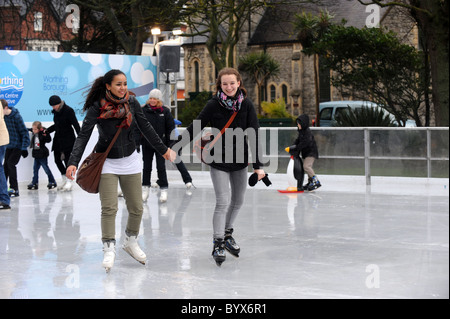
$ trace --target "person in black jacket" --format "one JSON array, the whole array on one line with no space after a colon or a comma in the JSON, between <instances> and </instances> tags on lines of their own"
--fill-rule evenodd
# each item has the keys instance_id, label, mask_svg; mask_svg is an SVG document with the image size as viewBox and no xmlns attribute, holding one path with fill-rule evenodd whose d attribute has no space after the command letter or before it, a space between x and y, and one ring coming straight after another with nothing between
<instances>
[{"instance_id":1,"label":"person in black jacket","mask_svg":"<svg viewBox=\"0 0 450 319\"><path fill-rule=\"evenodd\" d=\"M45 144L51 142L51 137L45 130L42 125L41 121L36 121L32 123L32 129L31 127L32 135L30 145L31 150L32 148L32 156L34 159L33 171L33 175L32 182L26 187L30 190L33 189L37 190L38 188L39 170L42 165L44 170L48 177L48 183L47 188L50 189L57 187L55 179L48 165L48 161L49 151Z\"/></svg>"},{"instance_id":2,"label":"person in black jacket","mask_svg":"<svg viewBox=\"0 0 450 319\"><path fill-rule=\"evenodd\" d=\"M113 266L115 258L115 220L118 209L118 184L120 184L129 214L125 231L125 238L122 248L131 256L142 264L146 263L146 256L137 243L137 237L139 233L143 210L141 176L141 164L134 136L134 130L135 124L150 143L165 159L174 161L177 154L165 145L146 118L138 101L128 90L126 76L122 71L113 69L95 80L87 96L83 109L86 113L81 129L75 142L69 160L66 175L70 180L74 179L80 161L93 130L96 125L98 129L98 140L95 148L95 152L105 152L119 127L123 128L108 154L102 169L99 187L99 193L101 204L101 224L103 248L104 254L103 265L108 273Z\"/></svg>"},{"instance_id":3,"label":"person in black jacket","mask_svg":"<svg viewBox=\"0 0 450 319\"><path fill-rule=\"evenodd\" d=\"M58 188L64 191L69 191L72 189L72 185L71 181L66 179L65 173L68 165L68 161L76 138L75 133L79 134L80 126L76 117L74 110L63 101L58 95L54 95L49 98L49 103L52 108L53 118L54 124L47 129L48 134L55 132L53 140L52 150L54 153L54 157L55 163L62 176L62 181Z\"/></svg>"},{"instance_id":4,"label":"person in black jacket","mask_svg":"<svg viewBox=\"0 0 450 319\"><path fill-rule=\"evenodd\" d=\"M178 141L173 148L178 150L192 140L199 132L194 132L194 126L203 129L207 124L211 125L212 131L215 135L223 129L232 115L236 113L235 119L213 147L211 152L210 173L216 197L216 203L213 218L213 250L212 255L218 266L226 260L225 249L237 257L241 249L232 236L234 228L234 222L243 204L247 183L247 176L249 161L249 147L252 154L252 166L259 180L263 179L266 175L263 169L259 154L259 123L253 103L246 97L247 93L243 85L241 76L235 68L224 68L219 72L216 82L216 91L214 96L206 105L194 121L179 137Z\"/></svg>"},{"instance_id":5,"label":"person in black jacket","mask_svg":"<svg viewBox=\"0 0 450 319\"><path fill-rule=\"evenodd\" d=\"M164 143L166 145L170 145L170 134L175 128L174 120L172 115L170 109L164 106L162 100L162 92L158 89L154 89L150 91L147 102L143 107L143 112L148 120ZM154 155L156 158L156 165L158 178L157 183L161 190L160 197L160 202L167 202L167 194L168 184L165 159L153 147L143 136L139 134L140 137L139 142L142 146L143 170L143 178L142 182L143 190L142 197L143 201L146 201L149 195L149 190L151 183L151 176L153 160Z\"/></svg>"},{"instance_id":6,"label":"person in black jacket","mask_svg":"<svg viewBox=\"0 0 450 319\"><path fill-rule=\"evenodd\" d=\"M299 155L301 155L303 159L303 167L305 172L308 176L308 180L307 184L302 187L310 191L321 187L321 184L314 172L313 167L314 161L319 158L318 149L313 135L309 127L309 116L305 114L301 114L296 120L297 125L298 129L298 136L294 143L296 145L296 149Z\"/></svg>"}]
</instances>

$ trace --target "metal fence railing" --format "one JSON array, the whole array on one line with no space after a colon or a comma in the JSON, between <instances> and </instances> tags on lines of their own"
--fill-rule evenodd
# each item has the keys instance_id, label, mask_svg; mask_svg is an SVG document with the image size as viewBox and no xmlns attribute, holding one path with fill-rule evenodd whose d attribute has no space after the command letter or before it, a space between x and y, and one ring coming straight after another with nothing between
<instances>
[{"instance_id":1,"label":"metal fence railing","mask_svg":"<svg viewBox=\"0 0 450 319\"><path fill-rule=\"evenodd\" d=\"M426 127L422 128L412 127L344 127L311 128L319 149L319 159L313 164L317 174L344 175L365 175L367 185L371 185L371 176L428 177L449 178L449 128L435 127ZM290 156L283 150L297 138L297 129L293 127L262 127L261 132L261 141L263 145L263 156L268 172L277 173L285 172ZM188 148L184 148L182 158L189 170L207 170L208 166L199 162L192 153L192 145Z\"/></svg>"}]
</instances>

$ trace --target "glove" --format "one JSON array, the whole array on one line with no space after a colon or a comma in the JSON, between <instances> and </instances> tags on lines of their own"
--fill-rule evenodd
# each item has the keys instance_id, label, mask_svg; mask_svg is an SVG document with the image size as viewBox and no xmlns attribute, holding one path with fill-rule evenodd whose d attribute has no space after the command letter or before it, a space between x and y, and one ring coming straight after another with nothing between
<instances>
[{"instance_id":1,"label":"glove","mask_svg":"<svg viewBox=\"0 0 450 319\"><path fill-rule=\"evenodd\" d=\"M257 173L253 173L249 178L248 183L251 187L255 186L258 181L258 177ZM268 174L265 174L264 178L262 180L267 187L271 185L272 184L268 177Z\"/></svg>"},{"instance_id":2,"label":"glove","mask_svg":"<svg viewBox=\"0 0 450 319\"><path fill-rule=\"evenodd\" d=\"M22 150L21 153L22 157L25 158L28 156L28 151L26 150Z\"/></svg>"}]
</instances>

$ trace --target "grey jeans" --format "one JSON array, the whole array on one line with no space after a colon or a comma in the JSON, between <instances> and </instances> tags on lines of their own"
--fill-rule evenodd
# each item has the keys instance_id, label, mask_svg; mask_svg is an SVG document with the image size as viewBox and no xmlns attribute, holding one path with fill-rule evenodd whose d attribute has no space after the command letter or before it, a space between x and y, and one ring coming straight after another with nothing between
<instances>
[{"instance_id":1,"label":"grey jeans","mask_svg":"<svg viewBox=\"0 0 450 319\"><path fill-rule=\"evenodd\" d=\"M233 224L243 204L247 183L247 168L238 171L228 172L223 171L210 167L210 174L214 188L216 199L216 204L213 217L213 234L214 238L224 238L225 229L233 228Z\"/></svg>"}]
</instances>

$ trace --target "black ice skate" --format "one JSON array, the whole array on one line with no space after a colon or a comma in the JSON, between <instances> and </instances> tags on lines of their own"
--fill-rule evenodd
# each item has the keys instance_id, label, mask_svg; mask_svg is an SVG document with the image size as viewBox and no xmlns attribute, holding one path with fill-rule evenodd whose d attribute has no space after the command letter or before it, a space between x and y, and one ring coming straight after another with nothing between
<instances>
[{"instance_id":1,"label":"black ice skate","mask_svg":"<svg viewBox=\"0 0 450 319\"><path fill-rule=\"evenodd\" d=\"M312 182L313 183L309 184L308 191L312 191L320 187L321 187L321 183L320 182L317 178L318 177L314 176L312 178Z\"/></svg>"},{"instance_id":2,"label":"black ice skate","mask_svg":"<svg viewBox=\"0 0 450 319\"><path fill-rule=\"evenodd\" d=\"M30 190L36 190L38 189L38 185L37 183L35 184L31 183L27 185L27 189Z\"/></svg>"},{"instance_id":3,"label":"black ice skate","mask_svg":"<svg viewBox=\"0 0 450 319\"><path fill-rule=\"evenodd\" d=\"M57 187L57 184L55 183L49 182L47 186L48 189L52 189Z\"/></svg>"},{"instance_id":4,"label":"black ice skate","mask_svg":"<svg viewBox=\"0 0 450 319\"><path fill-rule=\"evenodd\" d=\"M239 257L240 249L239 245L237 245L237 244L232 236L233 230L234 229L227 229L225 232L225 239L224 237L225 243L225 249L234 256L237 257Z\"/></svg>"},{"instance_id":5,"label":"black ice skate","mask_svg":"<svg viewBox=\"0 0 450 319\"><path fill-rule=\"evenodd\" d=\"M308 181L303 187L305 190L309 190L310 186L311 188L313 184L313 181L311 177L310 178L309 176Z\"/></svg>"},{"instance_id":6,"label":"black ice skate","mask_svg":"<svg viewBox=\"0 0 450 319\"><path fill-rule=\"evenodd\" d=\"M223 239L214 239L214 244L213 248L212 255L218 267L219 266L220 267L223 262L224 262L226 258L225 251L225 244Z\"/></svg>"}]
</instances>

